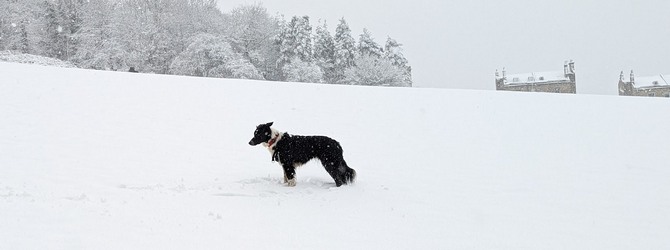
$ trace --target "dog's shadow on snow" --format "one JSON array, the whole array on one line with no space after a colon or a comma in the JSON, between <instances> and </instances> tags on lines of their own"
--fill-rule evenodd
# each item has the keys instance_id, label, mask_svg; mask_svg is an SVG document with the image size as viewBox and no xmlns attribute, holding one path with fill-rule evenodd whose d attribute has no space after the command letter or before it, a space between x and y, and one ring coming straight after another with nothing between
<instances>
[{"instance_id":1,"label":"dog's shadow on snow","mask_svg":"<svg viewBox=\"0 0 670 250\"><path fill-rule=\"evenodd\" d=\"M267 177L261 177L257 178L245 179L235 183L239 185L239 189L234 192L222 192L211 194L215 196L226 197L266 197L283 196L304 195L308 195L330 190L333 188L337 188L334 182L316 178L298 178L296 186L292 187L287 186L287 184L283 182L283 178Z\"/></svg>"}]
</instances>

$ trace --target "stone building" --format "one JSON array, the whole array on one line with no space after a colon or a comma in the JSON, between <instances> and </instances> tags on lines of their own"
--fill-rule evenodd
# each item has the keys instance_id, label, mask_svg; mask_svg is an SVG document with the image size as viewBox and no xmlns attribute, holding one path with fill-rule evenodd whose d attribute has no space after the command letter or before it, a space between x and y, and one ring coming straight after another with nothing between
<instances>
[{"instance_id":1,"label":"stone building","mask_svg":"<svg viewBox=\"0 0 670 250\"><path fill-rule=\"evenodd\" d=\"M501 77L497 69L495 74L496 80L496 90L514 91L535 92L568 93L576 94L576 83L574 63L573 61L567 62L566 60L563 71L539 72L528 73L508 75L503 67L502 75Z\"/></svg>"},{"instance_id":2,"label":"stone building","mask_svg":"<svg viewBox=\"0 0 670 250\"><path fill-rule=\"evenodd\" d=\"M640 96L663 97L670 97L670 85L667 80L670 80L670 75L661 75L645 77L635 77L633 71L631 70L629 81L625 81L623 71L621 72L618 86L619 88L619 96Z\"/></svg>"}]
</instances>

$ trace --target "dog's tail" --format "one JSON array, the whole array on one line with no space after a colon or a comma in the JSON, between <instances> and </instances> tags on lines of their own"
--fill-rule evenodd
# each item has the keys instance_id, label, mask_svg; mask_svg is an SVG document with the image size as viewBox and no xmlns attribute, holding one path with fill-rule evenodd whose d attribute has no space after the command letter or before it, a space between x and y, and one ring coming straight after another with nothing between
<instances>
[{"instance_id":1,"label":"dog's tail","mask_svg":"<svg viewBox=\"0 0 670 250\"><path fill-rule=\"evenodd\" d=\"M356 172L355 170L351 168L347 168L345 171L344 176L345 180L344 178L345 183L349 184L354 182L356 177Z\"/></svg>"}]
</instances>

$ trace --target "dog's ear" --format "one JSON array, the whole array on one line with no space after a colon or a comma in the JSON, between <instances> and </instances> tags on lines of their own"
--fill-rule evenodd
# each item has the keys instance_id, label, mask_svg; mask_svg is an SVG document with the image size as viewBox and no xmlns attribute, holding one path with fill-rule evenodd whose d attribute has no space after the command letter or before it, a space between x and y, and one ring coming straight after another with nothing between
<instances>
[{"instance_id":1,"label":"dog's ear","mask_svg":"<svg viewBox=\"0 0 670 250\"><path fill-rule=\"evenodd\" d=\"M269 127L273 125L273 122L270 122L266 124L265 125Z\"/></svg>"}]
</instances>

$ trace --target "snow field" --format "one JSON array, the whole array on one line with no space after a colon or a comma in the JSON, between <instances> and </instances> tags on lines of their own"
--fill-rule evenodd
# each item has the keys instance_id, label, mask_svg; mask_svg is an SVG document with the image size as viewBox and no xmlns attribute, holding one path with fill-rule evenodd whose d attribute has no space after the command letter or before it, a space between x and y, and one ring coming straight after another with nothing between
<instances>
[{"instance_id":1,"label":"snow field","mask_svg":"<svg viewBox=\"0 0 670 250\"><path fill-rule=\"evenodd\" d=\"M669 154L663 153L670 143L663 132L670 124L667 99L602 96L425 89L359 87L183 77L53 68L0 62L0 212L0 245L9 249L194 249L249 248L474 249L659 249L670 247L670 216ZM357 184L338 188L317 162L299 168L296 188L283 186L281 169L264 148L247 145L256 125L273 120L277 129L295 134L332 136L342 144L347 163L358 172Z\"/></svg>"}]
</instances>

